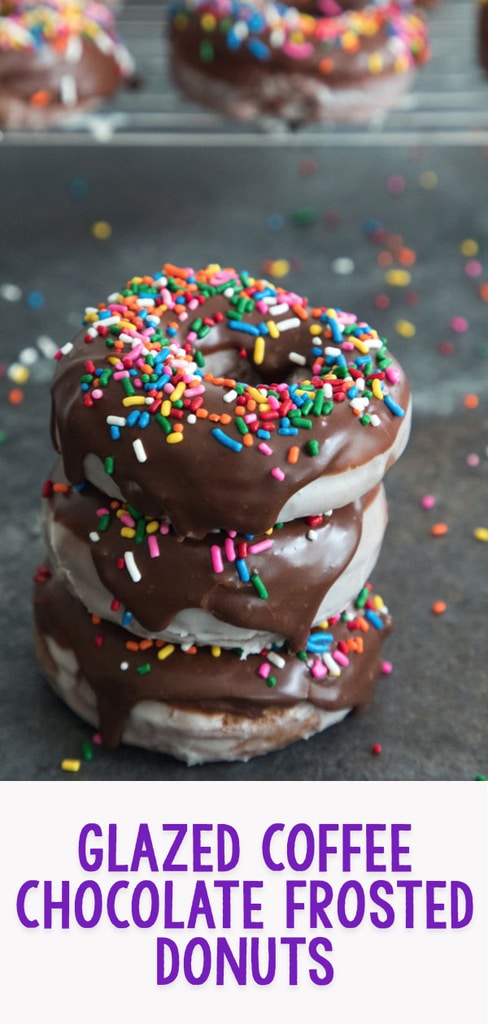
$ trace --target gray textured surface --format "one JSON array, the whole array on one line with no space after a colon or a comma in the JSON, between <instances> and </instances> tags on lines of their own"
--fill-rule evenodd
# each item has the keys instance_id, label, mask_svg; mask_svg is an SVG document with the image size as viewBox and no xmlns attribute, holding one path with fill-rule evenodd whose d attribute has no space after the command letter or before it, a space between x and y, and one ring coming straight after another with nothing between
<instances>
[{"instance_id":1,"label":"gray textured surface","mask_svg":"<svg viewBox=\"0 0 488 1024\"><path fill-rule=\"evenodd\" d=\"M314 739L249 763L188 769L170 759L125 747L110 753L99 750L76 777L60 770L63 757L78 757L91 731L54 697L38 673L33 650L30 599L31 575L43 555L38 533L39 492L52 460L49 436L49 363L41 357L32 368L20 406L9 403L10 377L0 380L2 530L0 534L2 643L0 674L0 778L10 780L275 779L471 779L488 772L487 658L488 546L473 539L474 527L488 527L488 305L479 299L479 281L488 281L488 156L482 146L365 146L363 132L356 146L262 145L198 147L4 146L0 149L0 286L10 282L23 289L19 302L0 297L0 361L4 375L24 348L46 334L62 345L75 333L84 306L102 299L130 275L157 270L165 259L197 266L212 260L260 272L264 261L288 259L291 273L280 281L318 301L355 311L384 332L411 379L415 402L414 428L407 452L386 478L391 519L374 582L394 615L396 628L384 654L393 661L393 674L380 680L370 713L349 720ZM392 252L392 234L417 253L408 288L388 286L376 258L382 249ZM482 277L468 278L460 246L467 237L478 241ZM374 244L364 227L373 217L383 224L388 236L383 246ZM90 227L97 220L110 222L111 238L97 242ZM343 255L355 261L352 274L335 274L332 260ZM402 338L395 325L404 318L415 325L415 336ZM470 328L457 335L449 324L454 316L466 316ZM392 174L404 178L404 192L395 196L387 188ZM445 537L432 538L429 527L440 519L449 524ZM463 397L470 391L480 396L478 409L466 410ZM390 295L390 308L378 311L373 300L380 292ZM437 506L428 513L420 506L423 494L434 493ZM434 617L430 607L437 598L447 601L446 614ZM296 213L305 207L311 212L310 225L296 225ZM422 187L424 171L436 172L436 188ZM43 293L42 309L29 306L31 291ZM73 196L73 180L83 180L87 194ZM382 756L371 755L373 743L382 743ZM466 456L479 455L479 465L468 466ZM452 354L440 354L439 345L449 342Z\"/></svg>"}]
</instances>

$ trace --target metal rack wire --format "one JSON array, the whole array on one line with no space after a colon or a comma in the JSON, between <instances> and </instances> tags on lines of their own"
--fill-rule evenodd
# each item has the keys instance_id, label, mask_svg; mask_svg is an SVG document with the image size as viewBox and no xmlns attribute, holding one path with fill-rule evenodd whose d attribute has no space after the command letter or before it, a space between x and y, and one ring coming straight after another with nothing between
<instances>
[{"instance_id":1,"label":"metal rack wire","mask_svg":"<svg viewBox=\"0 0 488 1024\"><path fill-rule=\"evenodd\" d=\"M297 131L264 131L261 126L234 121L189 103L175 89L168 71L168 45L164 31L166 8L159 0L146 3L129 0L117 13L118 30L133 55L143 86L135 91L124 90L95 114L85 115L65 126L41 131L9 131L0 137L4 146L56 145L179 146L203 146L258 147L315 145L319 147L405 145L488 146L488 77L478 63L476 47L476 0L448 0L430 15L432 60L418 72L413 88L388 115L362 126L327 128L309 125Z\"/></svg>"}]
</instances>

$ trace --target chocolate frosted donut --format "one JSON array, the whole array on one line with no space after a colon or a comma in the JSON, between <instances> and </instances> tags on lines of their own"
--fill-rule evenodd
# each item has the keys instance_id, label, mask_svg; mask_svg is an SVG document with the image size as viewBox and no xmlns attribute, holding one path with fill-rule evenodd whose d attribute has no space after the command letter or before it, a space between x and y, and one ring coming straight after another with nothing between
<instances>
[{"instance_id":1,"label":"chocolate frosted donut","mask_svg":"<svg viewBox=\"0 0 488 1024\"><path fill-rule=\"evenodd\" d=\"M44 487L43 530L49 557L58 575L91 613L126 627L132 633L181 644L197 643L228 648L240 647L245 655L259 652L263 647L288 642L293 651L303 647L312 624L338 612L354 598L374 568L386 526L386 503L382 486L329 515L280 524L268 533L251 537L219 530L199 541L188 538L180 543L167 521L155 520L106 497L89 484L79 490L67 484L58 463Z\"/></svg>"},{"instance_id":2,"label":"chocolate frosted donut","mask_svg":"<svg viewBox=\"0 0 488 1024\"><path fill-rule=\"evenodd\" d=\"M91 110L133 76L134 69L131 57L116 35L112 14L100 3L78 0L44 0L43 4L21 0L0 0L0 125L9 128L41 127L49 123L60 121L81 111Z\"/></svg>"},{"instance_id":3,"label":"chocolate frosted donut","mask_svg":"<svg viewBox=\"0 0 488 1024\"><path fill-rule=\"evenodd\" d=\"M238 0L173 0L170 17L171 66L175 81L190 98L240 118L277 118L294 125L309 121L330 122L339 121L360 122L390 108L410 85L415 68L429 59L430 50L425 20L416 10L393 3L363 4L358 0L335 3L329 0L300 0L297 6L276 2L242 2Z\"/></svg>"},{"instance_id":4,"label":"chocolate frosted donut","mask_svg":"<svg viewBox=\"0 0 488 1024\"><path fill-rule=\"evenodd\" d=\"M354 606L310 633L306 650L293 655L283 651L266 651L243 660L235 651L216 652L207 647L192 648L186 653L161 641L136 641L118 626L93 618L46 566L36 573L34 602L39 656L43 670L54 689L75 712L99 729L105 746L113 747L122 741L169 753L191 764L213 760L245 759L307 737L342 719L351 709L367 707L380 666L382 641L391 629L391 620L380 599L365 587Z\"/></svg>"},{"instance_id":5,"label":"chocolate frosted donut","mask_svg":"<svg viewBox=\"0 0 488 1024\"><path fill-rule=\"evenodd\" d=\"M169 518L178 536L202 537L215 528L251 534L264 533L276 524L342 507L374 488L408 443L411 403L407 378L375 330L348 313L323 305L311 308L304 298L242 272L213 265L196 272L167 264L160 275L135 278L105 302L86 311L84 330L58 352L58 365L52 387L52 433L69 481L76 486L88 480L114 499L129 501L141 513Z\"/></svg>"}]
</instances>

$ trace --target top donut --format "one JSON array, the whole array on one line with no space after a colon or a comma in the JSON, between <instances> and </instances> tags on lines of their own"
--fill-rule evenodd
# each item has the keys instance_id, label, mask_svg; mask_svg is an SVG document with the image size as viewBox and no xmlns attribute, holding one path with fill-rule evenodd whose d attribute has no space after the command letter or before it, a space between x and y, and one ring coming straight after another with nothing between
<instances>
[{"instance_id":1,"label":"top donut","mask_svg":"<svg viewBox=\"0 0 488 1024\"><path fill-rule=\"evenodd\" d=\"M159 274L136 277L98 306L86 308L83 331L56 353L58 362L52 388L52 430L54 446L61 452L67 477L75 486L87 479L110 496L124 499L146 514L168 516L179 536L202 536L217 527L252 534L268 530L277 522L324 512L352 501L376 485L407 443L410 423L410 393L407 378L376 330L353 315L325 304L311 307L305 298L250 274L214 264L198 270L166 264Z\"/></svg>"}]
</instances>

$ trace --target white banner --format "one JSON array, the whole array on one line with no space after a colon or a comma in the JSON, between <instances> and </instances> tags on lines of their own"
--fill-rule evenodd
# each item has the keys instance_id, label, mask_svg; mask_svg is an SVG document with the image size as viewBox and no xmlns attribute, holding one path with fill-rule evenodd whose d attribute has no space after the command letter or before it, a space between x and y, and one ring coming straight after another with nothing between
<instances>
[{"instance_id":1,"label":"white banner","mask_svg":"<svg viewBox=\"0 0 488 1024\"><path fill-rule=\"evenodd\" d=\"M345 1024L355 1019L382 1024L436 1021L487 1024L487 791L483 783L86 783L0 783L2 826L0 898L3 937L1 1004L11 1022L37 1017L58 1024L108 1020L112 1024L152 1019L185 1021L195 1017L217 1024L274 1017L287 1024L306 1014Z\"/></svg>"}]
</instances>

